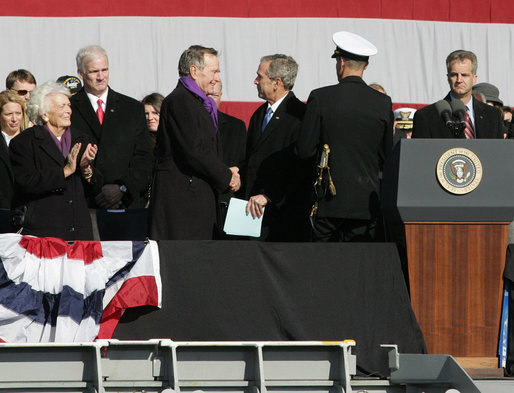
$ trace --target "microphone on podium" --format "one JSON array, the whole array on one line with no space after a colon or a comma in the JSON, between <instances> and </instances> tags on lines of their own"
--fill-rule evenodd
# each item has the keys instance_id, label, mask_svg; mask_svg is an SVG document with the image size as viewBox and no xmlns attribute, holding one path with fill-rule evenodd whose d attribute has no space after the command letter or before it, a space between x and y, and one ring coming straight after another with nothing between
<instances>
[{"instance_id":1,"label":"microphone on podium","mask_svg":"<svg viewBox=\"0 0 514 393\"><path fill-rule=\"evenodd\" d=\"M457 99L451 101L450 106L452 110L453 115L460 121L464 122L465 121L466 107L463 102Z\"/></svg>"},{"instance_id":2,"label":"microphone on podium","mask_svg":"<svg viewBox=\"0 0 514 393\"><path fill-rule=\"evenodd\" d=\"M466 126L465 117L466 111L466 107L463 102L457 99L453 99L450 104L452 111L454 117L458 119L455 123L455 129L454 133L456 137L462 137Z\"/></svg>"},{"instance_id":3,"label":"microphone on podium","mask_svg":"<svg viewBox=\"0 0 514 393\"><path fill-rule=\"evenodd\" d=\"M445 123L449 128L450 126L453 121L451 117L452 115L452 109L449 103L445 100L441 100L437 102L436 101L435 106L437 111L440 117L442 117Z\"/></svg>"},{"instance_id":4,"label":"microphone on podium","mask_svg":"<svg viewBox=\"0 0 514 393\"><path fill-rule=\"evenodd\" d=\"M464 106L464 114L465 112L465 106L461 101L457 100L452 101L452 105L445 100L440 100L434 104L440 117L442 118L446 125L453 134L455 138L459 138L463 137L463 133L465 126L465 122L461 121L460 122L461 108L457 103L454 110L452 106L454 102L458 102ZM456 116L459 120L455 120Z\"/></svg>"}]
</instances>

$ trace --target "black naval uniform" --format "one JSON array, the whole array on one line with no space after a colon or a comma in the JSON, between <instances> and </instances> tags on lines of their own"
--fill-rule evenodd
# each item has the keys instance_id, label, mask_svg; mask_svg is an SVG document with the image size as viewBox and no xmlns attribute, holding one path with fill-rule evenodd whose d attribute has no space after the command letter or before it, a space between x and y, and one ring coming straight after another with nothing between
<instances>
[{"instance_id":1,"label":"black naval uniform","mask_svg":"<svg viewBox=\"0 0 514 393\"><path fill-rule=\"evenodd\" d=\"M303 159L318 155L324 143L330 146L329 164L336 191L335 197L327 193L319 201L319 208L313 224L313 241L367 241L374 240L376 223L379 216L380 182L379 178L385 158L392 150L393 111L390 97L371 88L359 76L347 76L339 84L314 90L310 94L301 132L297 142L298 155Z\"/></svg>"}]
</instances>

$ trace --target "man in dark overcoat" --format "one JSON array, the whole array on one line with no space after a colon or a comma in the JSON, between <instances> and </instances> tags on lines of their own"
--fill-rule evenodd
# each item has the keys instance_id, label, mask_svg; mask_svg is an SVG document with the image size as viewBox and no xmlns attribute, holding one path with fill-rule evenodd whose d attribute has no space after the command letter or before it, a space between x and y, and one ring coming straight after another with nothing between
<instances>
[{"instance_id":1,"label":"man in dark overcoat","mask_svg":"<svg viewBox=\"0 0 514 393\"><path fill-rule=\"evenodd\" d=\"M216 238L219 234L217 198L218 194L230 188L236 192L240 186L239 171L237 167L229 167L222 162L221 140L218 130L218 121L216 103L207 94L214 92L216 84L220 83L219 74L219 63L216 50L195 45L183 52L179 61L179 72L180 78L177 86L162 103L159 127L157 133L157 163L150 201L150 235L151 239L207 240Z\"/></svg>"},{"instance_id":2,"label":"man in dark overcoat","mask_svg":"<svg viewBox=\"0 0 514 393\"><path fill-rule=\"evenodd\" d=\"M146 203L145 197L151 178L154 161L143 105L136 100L115 91L109 87L109 66L107 54L101 46L88 46L79 50L76 57L78 73L83 82L83 88L70 98L72 106L72 126L87 134L98 147L95 164L104 177L104 184L99 194L89 203L89 207L98 207L106 209L135 208L143 208Z\"/></svg>"}]
</instances>

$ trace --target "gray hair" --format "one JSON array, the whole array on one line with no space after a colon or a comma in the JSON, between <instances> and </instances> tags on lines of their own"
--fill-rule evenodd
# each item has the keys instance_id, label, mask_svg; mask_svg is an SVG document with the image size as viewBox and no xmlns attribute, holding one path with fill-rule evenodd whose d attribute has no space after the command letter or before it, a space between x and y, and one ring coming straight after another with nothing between
<instances>
[{"instance_id":1,"label":"gray hair","mask_svg":"<svg viewBox=\"0 0 514 393\"><path fill-rule=\"evenodd\" d=\"M446 65L448 74L450 71L451 64L453 61L457 61L461 62L467 59L472 62L472 71L473 75L476 75L478 67L478 63L476 55L470 51L460 49L450 53L446 59Z\"/></svg>"},{"instance_id":2,"label":"gray hair","mask_svg":"<svg viewBox=\"0 0 514 393\"><path fill-rule=\"evenodd\" d=\"M97 45L91 45L81 48L76 55L76 61L77 69L84 73L86 72L85 67L85 63L89 62L89 61L98 59L104 56L108 62L108 57L106 51L101 46Z\"/></svg>"},{"instance_id":3,"label":"gray hair","mask_svg":"<svg viewBox=\"0 0 514 393\"><path fill-rule=\"evenodd\" d=\"M178 68L179 76L181 77L189 75L189 71L191 66L197 66L201 70L205 67L204 56L207 54L218 56L218 51L212 48L208 48L198 45L192 45L187 49L183 52L179 60Z\"/></svg>"},{"instance_id":4,"label":"gray hair","mask_svg":"<svg viewBox=\"0 0 514 393\"><path fill-rule=\"evenodd\" d=\"M264 62L271 61L268 69L266 73L269 78L273 80L280 78L282 81L286 90L292 90L294 85L298 70L298 65L296 61L290 56L282 54L275 54L273 55L263 56L260 61L261 63Z\"/></svg>"},{"instance_id":5,"label":"gray hair","mask_svg":"<svg viewBox=\"0 0 514 393\"><path fill-rule=\"evenodd\" d=\"M31 98L27 104L27 112L31 122L37 125L43 125L44 123L41 116L49 111L47 96L54 94L64 94L69 98L71 94L68 88L59 83L51 81L49 81L35 88L31 94Z\"/></svg>"}]
</instances>

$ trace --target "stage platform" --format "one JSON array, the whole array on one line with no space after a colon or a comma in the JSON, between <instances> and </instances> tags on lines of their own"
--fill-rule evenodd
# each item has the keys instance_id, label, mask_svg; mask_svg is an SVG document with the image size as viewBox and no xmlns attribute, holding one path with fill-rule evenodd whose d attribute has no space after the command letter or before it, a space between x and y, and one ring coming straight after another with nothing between
<instances>
[{"instance_id":1,"label":"stage platform","mask_svg":"<svg viewBox=\"0 0 514 393\"><path fill-rule=\"evenodd\" d=\"M12 392L40 391L51 392L102 392L100 382L106 382L102 391L161 392L186 391L239 392L347 392L351 391L416 392L445 391L452 387L464 392L513 392L514 379L500 377L502 370L489 365L489 374L469 374L464 369L475 368L447 355L427 355L422 333L412 310L396 247L391 243L275 244L247 241L161 241L155 249L160 258L162 289L162 308L142 307L127 309L114 333L113 340L81 344L2 344L0 352L0 390ZM192 373L200 373L200 377L174 377L181 368L180 359L210 358L213 352L231 362L228 366L219 364L205 375L202 363L191 367ZM228 373L242 373L237 381L218 376L225 368ZM275 371L273 365L285 363L285 370ZM266 353L273 353L271 363L264 362ZM308 374L319 367L324 376ZM302 345L310 348L305 353L299 349ZM151 376L140 376L139 372L150 372ZM296 374L288 375L286 370L294 370Z\"/></svg>"},{"instance_id":2,"label":"stage platform","mask_svg":"<svg viewBox=\"0 0 514 393\"><path fill-rule=\"evenodd\" d=\"M359 343L356 349L358 374L370 376L383 376L389 374L385 354L380 348L380 344L397 344L401 353L426 353L422 334L412 310L396 246L391 243L330 243L326 244L306 243L266 243L251 241L158 241L162 284L162 308L142 307L126 310L112 338L127 340L145 340L155 338L167 338L177 341L336 341L352 339Z\"/></svg>"},{"instance_id":3,"label":"stage platform","mask_svg":"<svg viewBox=\"0 0 514 393\"><path fill-rule=\"evenodd\" d=\"M0 344L0 391L17 392L105 393L112 392L178 393L185 392L240 393L289 392L321 393L382 392L387 393L400 392L419 393L424 392L505 393L514 391L514 379L471 379L452 357L443 355L401 354L393 344L381 349L388 354L386 366L390 368L390 378L356 377L357 358L354 353L355 343L351 341L339 342L174 342L169 340L128 341L100 340L94 343L58 344Z\"/></svg>"}]
</instances>

